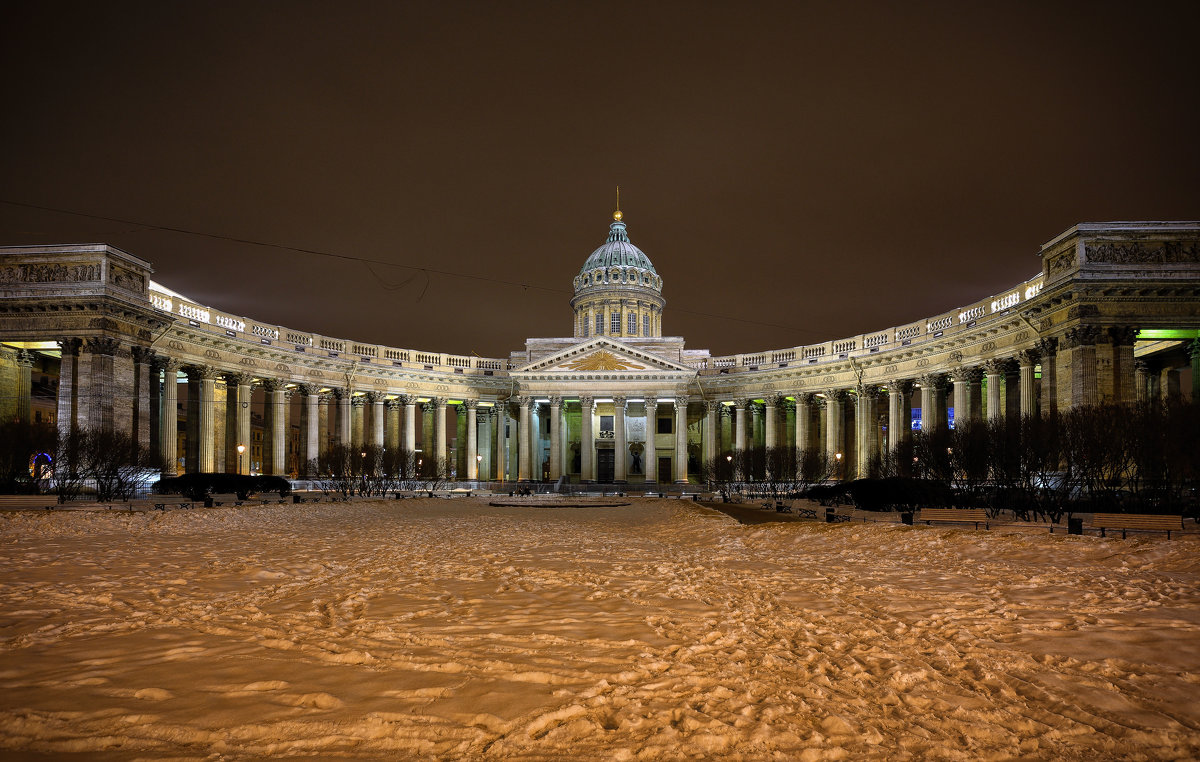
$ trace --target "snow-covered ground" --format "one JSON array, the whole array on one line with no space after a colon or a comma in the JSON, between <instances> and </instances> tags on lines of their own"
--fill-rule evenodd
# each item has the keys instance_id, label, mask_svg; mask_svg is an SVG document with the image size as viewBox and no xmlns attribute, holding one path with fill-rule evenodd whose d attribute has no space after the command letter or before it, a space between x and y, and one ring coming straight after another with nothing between
<instances>
[{"instance_id":1,"label":"snow-covered ground","mask_svg":"<svg viewBox=\"0 0 1200 762\"><path fill-rule=\"evenodd\" d=\"M603 759L1195 759L1200 751L1200 539L1149 535L1123 540L1008 531L803 522L743 527L722 514L679 501L645 501L623 508L490 508L484 498L232 508L145 514L25 512L0 515L0 756L10 759L69 757L92 760L281 758L598 760Z\"/></svg>"}]
</instances>

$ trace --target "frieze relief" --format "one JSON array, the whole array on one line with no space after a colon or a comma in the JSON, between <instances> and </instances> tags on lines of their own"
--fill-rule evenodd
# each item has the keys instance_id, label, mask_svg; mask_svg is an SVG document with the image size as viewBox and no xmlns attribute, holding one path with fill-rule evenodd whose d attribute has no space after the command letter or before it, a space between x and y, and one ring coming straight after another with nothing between
<instances>
[{"instance_id":1,"label":"frieze relief","mask_svg":"<svg viewBox=\"0 0 1200 762\"><path fill-rule=\"evenodd\" d=\"M133 272L127 269L115 266L110 266L110 281L116 286L131 292L140 293L146 290L145 278L141 275Z\"/></svg>"},{"instance_id":2,"label":"frieze relief","mask_svg":"<svg viewBox=\"0 0 1200 762\"><path fill-rule=\"evenodd\" d=\"M1163 264L1196 263L1200 262L1200 246L1193 242L1168 242L1124 243L1096 243L1086 245L1085 251L1088 261L1093 262L1119 264Z\"/></svg>"},{"instance_id":3,"label":"frieze relief","mask_svg":"<svg viewBox=\"0 0 1200 762\"><path fill-rule=\"evenodd\" d=\"M99 263L83 263L81 264L23 264L11 265L0 268L0 283L43 283L88 282L100 281L101 267Z\"/></svg>"},{"instance_id":4,"label":"frieze relief","mask_svg":"<svg viewBox=\"0 0 1200 762\"><path fill-rule=\"evenodd\" d=\"M242 365L253 367L257 367L257 362L252 358L244 357L238 362Z\"/></svg>"},{"instance_id":5,"label":"frieze relief","mask_svg":"<svg viewBox=\"0 0 1200 762\"><path fill-rule=\"evenodd\" d=\"M168 347L180 351L184 351L184 345L180 342L176 340L168 340Z\"/></svg>"},{"instance_id":6,"label":"frieze relief","mask_svg":"<svg viewBox=\"0 0 1200 762\"><path fill-rule=\"evenodd\" d=\"M221 360L221 355L217 351L212 349L209 349L205 351L204 355L209 358L216 360Z\"/></svg>"},{"instance_id":7,"label":"frieze relief","mask_svg":"<svg viewBox=\"0 0 1200 762\"><path fill-rule=\"evenodd\" d=\"M1075 251L1072 249L1055 256L1048 261L1047 268L1048 274L1053 274L1073 268L1075 265Z\"/></svg>"}]
</instances>

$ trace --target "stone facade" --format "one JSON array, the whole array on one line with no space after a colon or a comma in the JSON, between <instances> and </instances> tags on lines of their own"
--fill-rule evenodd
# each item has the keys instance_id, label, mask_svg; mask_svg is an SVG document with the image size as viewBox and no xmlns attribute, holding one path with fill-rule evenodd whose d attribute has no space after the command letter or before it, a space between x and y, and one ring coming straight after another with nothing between
<instances>
[{"instance_id":1,"label":"stone facade","mask_svg":"<svg viewBox=\"0 0 1200 762\"><path fill-rule=\"evenodd\" d=\"M1119 223L1075 226L1041 247L1042 272L996 296L915 322L813 345L721 357L685 347L684 339L662 335L662 281L616 220L608 244L595 252L575 280L574 324L567 338L532 338L507 358L480 358L375 345L291 330L195 303L153 282L150 263L105 245L0 248L0 417L28 421L42 376L56 372L54 419L59 427L112 427L129 431L164 457L166 472L251 470L236 446L251 447L251 409L263 422L258 470L287 474L335 442L416 451L464 479L609 481L629 483L687 482L701 462L751 446L820 447L842 456L843 476L861 473L872 456L893 445L919 409L922 427L950 426L957 419L996 419L1106 402L1120 403L1177 393L1200 393L1200 223ZM613 303L619 308L604 313L597 336L596 310Z\"/></svg>"}]
</instances>

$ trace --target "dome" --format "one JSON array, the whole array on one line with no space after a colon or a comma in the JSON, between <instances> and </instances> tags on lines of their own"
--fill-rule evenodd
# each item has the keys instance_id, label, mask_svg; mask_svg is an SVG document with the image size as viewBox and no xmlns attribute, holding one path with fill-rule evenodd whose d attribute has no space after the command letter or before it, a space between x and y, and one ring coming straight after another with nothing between
<instances>
[{"instance_id":1,"label":"dome","mask_svg":"<svg viewBox=\"0 0 1200 762\"><path fill-rule=\"evenodd\" d=\"M636 267L656 274L654 266L646 255L636 246L631 243L628 237L625 224L619 220L610 224L610 231L606 242L589 256L580 271L582 275L599 268L620 267Z\"/></svg>"},{"instance_id":2,"label":"dome","mask_svg":"<svg viewBox=\"0 0 1200 762\"><path fill-rule=\"evenodd\" d=\"M609 234L605 243L591 253L573 281L576 293L598 287L622 286L661 292L662 281L650 260L639 248L630 242L624 222L616 218L610 225Z\"/></svg>"}]
</instances>

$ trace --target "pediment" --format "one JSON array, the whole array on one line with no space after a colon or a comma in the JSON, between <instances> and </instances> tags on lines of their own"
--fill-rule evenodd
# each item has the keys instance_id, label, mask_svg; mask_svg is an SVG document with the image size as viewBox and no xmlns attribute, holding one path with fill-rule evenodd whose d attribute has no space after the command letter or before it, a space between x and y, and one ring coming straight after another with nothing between
<instances>
[{"instance_id":1,"label":"pediment","mask_svg":"<svg viewBox=\"0 0 1200 762\"><path fill-rule=\"evenodd\" d=\"M676 373L694 374L695 370L612 339L598 337L590 339L515 369L512 373L553 373L576 374L596 373L630 375Z\"/></svg>"}]
</instances>

